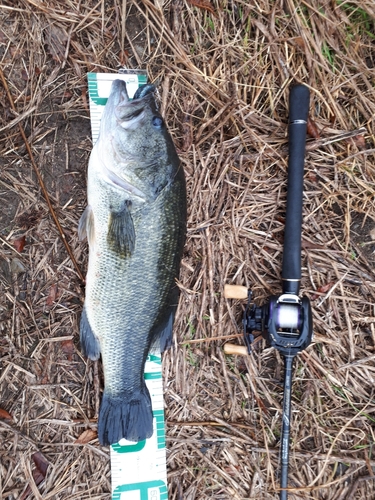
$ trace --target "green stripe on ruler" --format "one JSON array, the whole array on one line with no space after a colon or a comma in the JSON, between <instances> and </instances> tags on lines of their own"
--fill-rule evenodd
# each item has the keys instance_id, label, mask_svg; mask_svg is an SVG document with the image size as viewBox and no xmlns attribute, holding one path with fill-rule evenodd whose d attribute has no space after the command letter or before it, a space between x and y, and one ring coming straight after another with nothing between
<instances>
[{"instance_id":1,"label":"green stripe on ruler","mask_svg":"<svg viewBox=\"0 0 375 500\"><path fill-rule=\"evenodd\" d=\"M167 500L168 496L166 484L160 480L154 480L156 481L151 481L139 483L135 483L119 486L113 493L112 500L122 500L122 493L132 492L139 491L139 500L149 500L158 498L161 500ZM131 498L135 498L134 496Z\"/></svg>"}]
</instances>

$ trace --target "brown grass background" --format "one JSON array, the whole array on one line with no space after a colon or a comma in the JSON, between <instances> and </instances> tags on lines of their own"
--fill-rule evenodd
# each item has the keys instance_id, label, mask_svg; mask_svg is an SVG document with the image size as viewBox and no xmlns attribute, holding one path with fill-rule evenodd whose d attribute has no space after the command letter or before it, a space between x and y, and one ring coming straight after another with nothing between
<instances>
[{"instance_id":1,"label":"brown grass background","mask_svg":"<svg viewBox=\"0 0 375 500\"><path fill-rule=\"evenodd\" d=\"M13 112L3 85L0 89L0 359L0 499L110 499L109 449L100 447L93 432L85 445L76 442L85 430L95 430L102 383L101 366L82 358L78 344L78 324L85 290L51 217L17 125L21 123L67 241L82 272L86 269L87 248L77 240L77 224L85 205L85 173L91 146L86 71L116 72L121 66L147 69L150 81L158 83L160 105L186 171L188 187L188 234L180 279L181 299L175 327L175 346L163 359L165 394L169 499L277 499L283 374L282 358L261 340L251 357L226 356L222 351L227 336L240 334L243 302L224 299L222 293L225 282L250 286L259 304L273 293L279 293L286 194L288 94L292 81L304 82L311 90L310 117L317 128L308 139L304 196L302 293L312 300L315 340L295 363L290 473L291 499L351 500L375 498L373 458L375 410L374 393L375 329L374 290L375 213L374 208L375 10L373 1L219 0L0 0L0 67L16 105ZM40 484L32 455L38 451L49 465L45 479Z\"/></svg>"}]
</instances>

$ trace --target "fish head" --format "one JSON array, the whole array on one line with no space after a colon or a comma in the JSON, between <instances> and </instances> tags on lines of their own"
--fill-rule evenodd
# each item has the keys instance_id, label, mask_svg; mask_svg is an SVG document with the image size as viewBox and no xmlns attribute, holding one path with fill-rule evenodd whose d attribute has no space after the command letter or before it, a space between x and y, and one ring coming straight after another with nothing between
<instances>
[{"instance_id":1,"label":"fish head","mask_svg":"<svg viewBox=\"0 0 375 500\"><path fill-rule=\"evenodd\" d=\"M180 163L172 141L162 117L157 108L154 95L155 87L151 85L145 85L139 88L131 101L126 90L126 83L121 80L115 80L112 85L111 92L103 113L100 135L100 140L106 144L108 160L108 146L110 150L111 160L107 167L111 173L121 179L126 179L128 185L133 186L133 192L137 191L144 193L146 197L155 198L173 177L173 173Z\"/></svg>"}]
</instances>

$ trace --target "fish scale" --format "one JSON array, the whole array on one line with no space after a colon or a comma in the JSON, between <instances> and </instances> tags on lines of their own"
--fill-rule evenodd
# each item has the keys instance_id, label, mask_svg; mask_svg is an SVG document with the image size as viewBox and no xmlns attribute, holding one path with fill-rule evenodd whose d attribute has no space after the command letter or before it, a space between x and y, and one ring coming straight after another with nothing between
<instances>
[{"instance_id":1,"label":"fish scale","mask_svg":"<svg viewBox=\"0 0 375 500\"><path fill-rule=\"evenodd\" d=\"M124 260L118 257L115 253L108 251L102 255L99 264L104 263L104 270L99 266L99 273L105 275L111 270L115 277L115 282L127 283L128 289L114 286L114 282L107 280L95 280L92 289L88 286L87 297L91 294L100 301L100 307L91 313L95 316L94 321L100 333L104 372L106 381L106 390L112 388L113 392L129 391L128 386L133 384L132 374L136 373L138 377L141 372L139 356L143 360L147 356L152 338L145 344L137 344L132 341L132 336L136 337L143 332L150 332L162 305L167 305L167 297L174 280L174 276L167 281L154 279L156 269L160 268L160 262L165 262L171 254L169 247L162 253L157 251L157 246L160 242L160 238L153 237L152 233L156 228L145 227L136 231L136 246L132 261L131 269L127 269L124 265ZM125 366L129 374L126 378L118 376L118 366ZM155 259L144 260L144 255L150 254L160 255ZM137 310L137 314L131 316L128 321L129 311ZM112 311L110 324L106 313L108 310ZM106 240L98 244L99 250L102 244L106 247ZM175 242L169 238L172 247ZM169 266L173 268L173 262L169 262ZM170 225L166 225L165 230L169 229ZM158 234L162 232L160 227Z\"/></svg>"}]
</instances>

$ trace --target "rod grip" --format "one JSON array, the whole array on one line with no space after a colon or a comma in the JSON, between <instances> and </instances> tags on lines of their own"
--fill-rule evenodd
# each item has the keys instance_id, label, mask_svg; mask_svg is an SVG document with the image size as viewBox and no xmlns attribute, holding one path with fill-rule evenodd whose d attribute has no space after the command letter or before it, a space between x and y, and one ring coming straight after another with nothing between
<instances>
[{"instance_id":1,"label":"rod grip","mask_svg":"<svg viewBox=\"0 0 375 500\"><path fill-rule=\"evenodd\" d=\"M299 281L301 277L301 248L302 214L304 163L306 140L307 124L309 105L309 89L303 85L296 85L291 88L289 99L289 126L288 130L289 144L286 221L285 228L283 258L282 272L283 284L283 292L298 295L299 291Z\"/></svg>"}]
</instances>

